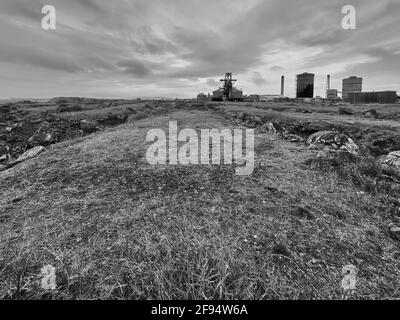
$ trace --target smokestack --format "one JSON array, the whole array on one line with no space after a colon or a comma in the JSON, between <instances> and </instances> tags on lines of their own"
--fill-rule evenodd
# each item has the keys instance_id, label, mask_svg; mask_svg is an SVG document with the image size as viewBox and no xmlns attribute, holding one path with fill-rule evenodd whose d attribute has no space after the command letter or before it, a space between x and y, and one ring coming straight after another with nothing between
<instances>
[{"instance_id":1,"label":"smokestack","mask_svg":"<svg viewBox=\"0 0 400 320\"><path fill-rule=\"evenodd\" d=\"M330 75L327 75L327 79L326 90L326 98L328 98L328 92L330 89Z\"/></svg>"},{"instance_id":2,"label":"smokestack","mask_svg":"<svg viewBox=\"0 0 400 320\"><path fill-rule=\"evenodd\" d=\"M281 78L281 95L284 96L284 79L285 79L283 75Z\"/></svg>"}]
</instances>

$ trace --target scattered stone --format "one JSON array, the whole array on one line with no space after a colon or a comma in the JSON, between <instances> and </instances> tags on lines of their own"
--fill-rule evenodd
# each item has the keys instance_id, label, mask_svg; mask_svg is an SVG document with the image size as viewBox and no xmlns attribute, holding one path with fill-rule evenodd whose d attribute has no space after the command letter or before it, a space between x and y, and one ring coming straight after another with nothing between
<instances>
[{"instance_id":1,"label":"scattered stone","mask_svg":"<svg viewBox=\"0 0 400 320\"><path fill-rule=\"evenodd\" d=\"M32 147L40 145L49 145L53 143L56 143L59 136L61 136L61 132L46 122L40 127L28 141L30 147L31 146Z\"/></svg>"},{"instance_id":2,"label":"scattered stone","mask_svg":"<svg viewBox=\"0 0 400 320\"><path fill-rule=\"evenodd\" d=\"M275 134L279 133L278 132L278 130L276 126L274 125L276 124L271 123L267 123L266 126L267 132Z\"/></svg>"},{"instance_id":3,"label":"scattered stone","mask_svg":"<svg viewBox=\"0 0 400 320\"><path fill-rule=\"evenodd\" d=\"M86 120L80 120L80 127L83 131L85 134L89 134L98 131L99 129L97 125L98 124L97 121L91 120L84 119Z\"/></svg>"},{"instance_id":4,"label":"scattered stone","mask_svg":"<svg viewBox=\"0 0 400 320\"><path fill-rule=\"evenodd\" d=\"M325 145L336 150L341 150L346 151L354 155L357 155L359 151L358 147L352 139L346 135L338 132L332 131L320 131L311 135L307 140L307 144L311 146L320 145Z\"/></svg>"},{"instance_id":5,"label":"scattered stone","mask_svg":"<svg viewBox=\"0 0 400 320\"><path fill-rule=\"evenodd\" d=\"M275 122L267 122L260 127L261 132L264 133L266 132L274 134L278 134L285 131L285 127L280 124L281 123Z\"/></svg>"},{"instance_id":6,"label":"scattered stone","mask_svg":"<svg viewBox=\"0 0 400 320\"><path fill-rule=\"evenodd\" d=\"M83 136L85 134L81 128L81 122L78 120L70 120L55 118L51 118L41 124L40 128L29 138L28 143L28 147L42 146L46 146L52 144L64 141L78 138Z\"/></svg>"},{"instance_id":7,"label":"scattered stone","mask_svg":"<svg viewBox=\"0 0 400 320\"><path fill-rule=\"evenodd\" d=\"M396 225L391 225L389 229L390 235L394 240L400 241L400 227Z\"/></svg>"},{"instance_id":8,"label":"scattered stone","mask_svg":"<svg viewBox=\"0 0 400 320\"><path fill-rule=\"evenodd\" d=\"M116 126L127 122L128 116L129 115L121 115L109 114L109 115L102 119L97 120L99 124L106 126Z\"/></svg>"},{"instance_id":9,"label":"scattered stone","mask_svg":"<svg viewBox=\"0 0 400 320\"><path fill-rule=\"evenodd\" d=\"M394 151L385 156L382 156L379 161L383 170L393 170L399 173L400 175L400 151Z\"/></svg>"},{"instance_id":10,"label":"scattered stone","mask_svg":"<svg viewBox=\"0 0 400 320\"><path fill-rule=\"evenodd\" d=\"M42 146L37 146L27 151L16 160L16 163L18 163L31 159L35 157L44 151L46 149Z\"/></svg>"},{"instance_id":11,"label":"scattered stone","mask_svg":"<svg viewBox=\"0 0 400 320\"><path fill-rule=\"evenodd\" d=\"M283 139L288 140L291 142L303 142L306 140L298 135L294 134L289 134L285 133L282 135Z\"/></svg>"},{"instance_id":12,"label":"scattered stone","mask_svg":"<svg viewBox=\"0 0 400 320\"><path fill-rule=\"evenodd\" d=\"M9 151L9 147L8 147L7 143L0 141L0 163L5 163L9 161L10 157Z\"/></svg>"}]
</instances>

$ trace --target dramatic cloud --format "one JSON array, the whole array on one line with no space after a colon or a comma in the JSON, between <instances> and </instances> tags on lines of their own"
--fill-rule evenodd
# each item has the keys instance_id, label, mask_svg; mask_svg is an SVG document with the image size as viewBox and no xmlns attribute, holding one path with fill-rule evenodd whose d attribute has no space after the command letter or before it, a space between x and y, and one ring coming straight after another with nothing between
<instances>
[{"instance_id":1,"label":"dramatic cloud","mask_svg":"<svg viewBox=\"0 0 400 320\"><path fill-rule=\"evenodd\" d=\"M263 86L267 84L267 82L259 72L253 72L253 74L251 80L256 86Z\"/></svg>"},{"instance_id":2,"label":"dramatic cloud","mask_svg":"<svg viewBox=\"0 0 400 320\"><path fill-rule=\"evenodd\" d=\"M143 62L136 60L126 60L118 63L118 66L123 67L126 72L130 74L140 76L144 76L148 75L152 72L151 71Z\"/></svg>"},{"instance_id":3,"label":"dramatic cloud","mask_svg":"<svg viewBox=\"0 0 400 320\"><path fill-rule=\"evenodd\" d=\"M178 97L193 97L199 91L209 92L220 86L219 80L229 71L238 79L237 85L247 93L279 93L281 74L286 76L286 94L294 96L295 74L308 71L316 74L316 95L324 95L326 74L331 74L333 87L340 89L342 78L352 75L363 76L364 87L373 90L387 89L400 91L400 28L399 24L400 4L399 0L352 0L357 12L357 30L344 30L341 25L343 1L295 0L201 0L114 0L51 0L57 11L57 30L45 31L41 28L42 6L50 4L43 0L2 0L0 7L0 67L2 71L0 99L12 96L37 97L50 97L58 95L109 97L159 96Z\"/></svg>"}]
</instances>

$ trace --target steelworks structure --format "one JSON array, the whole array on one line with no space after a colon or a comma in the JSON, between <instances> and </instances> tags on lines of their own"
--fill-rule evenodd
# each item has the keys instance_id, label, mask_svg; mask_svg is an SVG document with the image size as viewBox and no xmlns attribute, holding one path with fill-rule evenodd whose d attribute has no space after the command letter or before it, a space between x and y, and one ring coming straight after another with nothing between
<instances>
[{"instance_id":1,"label":"steelworks structure","mask_svg":"<svg viewBox=\"0 0 400 320\"><path fill-rule=\"evenodd\" d=\"M348 95L348 101L352 104L367 104L371 103L384 104L395 104L397 101L397 95L396 91L383 91L379 92L349 92Z\"/></svg>"},{"instance_id":2,"label":"steelworks structure","mask_svg":"<svg viewBox=\"0 0 400 320\"><path fill-rule=\"evenodd\" d=\"M296 97L299 98L313 98L314 94L314 81L315 75L311 73L304 73L296 76Z\"/></svg>"},{"instance_id":3,"label":"steelworks structure","mask_svg":"<svg viewBox=\"0 0 400 320\"><path fill-rule=\"evenodd\" d=\"M328 89L326 93L326 98L331 100L335 100L338 99L338 90L336 89Z\"/></svg>"},{"instance_id":4,"label":"steelworks structure","mask_svg":"<svg viewBox=\"0 0 400 320\"><path fill-rule=\"evenodd\" d=\"M237 80L232 78L232 73L226 73L225 78L219 81L223 82L223 86L217 90L213 92L212 100L215 101L243 101L243 91L236 89L233 85Z\"/></svg>"},{"instance_id":5,"label":"steelworks structure","mask_svg":"<svg viewBox=\"0 0 400 320\"><path fill-rule=\"evenodd\" d=\"M347 102L349 102L349 93L354 92L354 93L358 93L362 92L362 86L363 78L353 76L346 79L343 79L342 84L342 99Z\"/></svg>"}]
</instances>

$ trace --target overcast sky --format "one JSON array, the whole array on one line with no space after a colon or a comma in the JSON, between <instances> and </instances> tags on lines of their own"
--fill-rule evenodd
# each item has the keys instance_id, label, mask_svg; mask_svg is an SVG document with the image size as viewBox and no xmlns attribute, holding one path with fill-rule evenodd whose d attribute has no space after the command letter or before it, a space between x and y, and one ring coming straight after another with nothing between
<instances>
[{"instance_id":1,"label":"overcast sky","mask_svg":"<svg viewBox=\"0 0 400 320\"><path fill-rule=\"evenodd\" d=\"M225 73L230 72L238 79L237 86L247 93L274 94L280 92L280 76L286 75L286 95L295 96L294 80L297 73L311 72L316 74L316 95L324 95L327 74L332 74L332 87L341 90L341 79L353 75L364 77L364 90L395 90L400 94L400 0L394 0L231 0L0 0L0 98L17 97L44 98L58 96L120 97L129 98L142 96L193 97L199 92L210 92L216 89ZM41 27L43 5L54 5L57 11L57 30L45 31ZM357 30L342 30L342 7L348 3L357 8Z\"/></svg>"}]
</instances>

